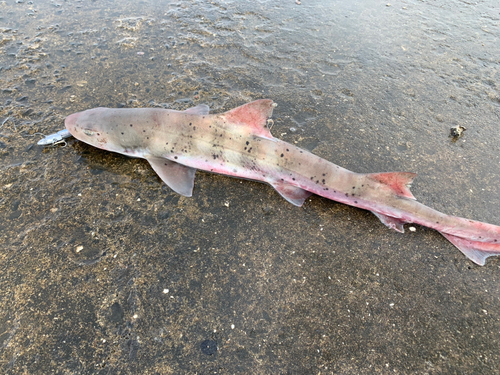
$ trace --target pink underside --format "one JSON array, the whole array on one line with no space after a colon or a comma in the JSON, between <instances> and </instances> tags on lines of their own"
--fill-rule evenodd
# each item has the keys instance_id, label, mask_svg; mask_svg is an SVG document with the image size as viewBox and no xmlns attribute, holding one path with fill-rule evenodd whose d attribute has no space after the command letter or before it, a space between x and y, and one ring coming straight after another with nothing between
<instances>
[{"instance_id":1,"label":"pink underside","mask_svg":"<svg viewBox=\"0 0 500 375\"><path fill-rule=\"evenodd\" d=\"M205 159L198 158L180 155L177 155L178 159L174 159L174 154L169 159L194 168L208 172L221 174L230 176L255 180L261 181L265 181L264 177L260 177L253 171L249 171L239 167L235 173L233 169L227 167L222 161L223 165L220 165L221 162L214 163L210 161L206 162Z\"/></svg>"}]
</instances>

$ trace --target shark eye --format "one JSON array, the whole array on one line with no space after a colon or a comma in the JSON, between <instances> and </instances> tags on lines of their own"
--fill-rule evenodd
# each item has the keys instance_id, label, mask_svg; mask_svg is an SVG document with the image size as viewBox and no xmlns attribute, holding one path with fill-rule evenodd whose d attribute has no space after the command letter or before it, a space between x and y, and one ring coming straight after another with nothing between
<instances>
[{"instance_id":1,"label":"shark eye","mask_svg":"<svg viewBox=\"0 0 500 375\"><path fill-rule=\"evenodd\" d=\"M95 134L94 131L93 131L89 129L83 129L83 133L89 136L93 136Z\"/></svg>"}]
</instances>

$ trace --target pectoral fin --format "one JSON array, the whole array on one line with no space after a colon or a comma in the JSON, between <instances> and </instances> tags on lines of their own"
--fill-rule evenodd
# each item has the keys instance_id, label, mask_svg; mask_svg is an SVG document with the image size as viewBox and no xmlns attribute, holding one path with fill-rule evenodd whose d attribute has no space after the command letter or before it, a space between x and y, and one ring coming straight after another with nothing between
<instances>
[{"instance_id":1,"label":"pectoral fin","mask_svg":"<svg viewBox=\"0 0 500 375\"><path fill-rule=\"evenodd\" d=\"M162 180L166 184L177 193L187 197L191 197L194 185L194 180L196 169L182 165L167 159L160 158L148 157L147 159L154 170Z\"/></svg>"},{"instance_id":2,"label":"pectoral fin","mask_svg":"<svg viewBox=\"0 0 500 375\"><path fill-rule=\"evenodd\" d=\"M404 233L404 226L403 226L405 222L396 218L391 217L375 212L372 211L373 214L378 217L381 222L388 227L402 233Z\"/></svg>"},{"instance_id":3,"label":"pectoral fin","mask_svg":"<svg viewBox=\"0 0 500 375\"><path fill-rule=\"evenodd\" d=\"M276 182L274 183L270 183L279 194L289 202L299 207L303 204L306 199L312 195L312 193L295 186L288 184L280 182Z\"/></svg>"}]
</instances>

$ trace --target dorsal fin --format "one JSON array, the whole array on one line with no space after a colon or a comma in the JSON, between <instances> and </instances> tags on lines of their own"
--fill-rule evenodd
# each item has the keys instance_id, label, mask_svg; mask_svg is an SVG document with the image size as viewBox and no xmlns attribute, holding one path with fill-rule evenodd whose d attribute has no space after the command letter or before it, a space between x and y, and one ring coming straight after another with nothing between
<instances>
[{"instance_id":1,"label":"dorsal fin","mask_svg":"<svg viewBox=\"0 0 500 375\"><path fill-rule=\"evenodd\" d=\"M183 111L184 113L200 115L208 115L209 113L209 106L205 104L201 104L194 107L187 109Z\"/></svg>"},{"instance_id":2,"label":"dorsal fin","mask_svg":"<svg viewBox=\"0 0 500 375\"><path fill-rule=\"evenodd\" d=\"M221 115L226 119L226 120L234 124L244 126L248 128L252 134L268 139L274 140L267 125L267 121L272 115L273 110L276 105L271 99L261 99L246 104L233 109Z\"/></svg>"},{"instance_id":3,"label":"dorsal fin","mask_svg":"<svg viewBox=\"0 0 500 375\"><path fill-rule=\"evenodd\" d=\"M390 188L396 195L410 199L417 200L413 195L409 189L413 180L416 176L416 173L406 172L387 172L385 173L375 173L367 174L368 177L373 179L384 184Z\"/></svg>"}]
</instances>

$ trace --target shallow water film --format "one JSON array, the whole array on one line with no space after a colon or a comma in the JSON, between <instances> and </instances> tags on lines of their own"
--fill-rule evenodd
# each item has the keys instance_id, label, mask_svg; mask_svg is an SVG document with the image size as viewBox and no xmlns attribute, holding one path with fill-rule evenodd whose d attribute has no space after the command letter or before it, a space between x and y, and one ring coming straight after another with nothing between
<instances>
[{"instance_id":1,"label":"shallow water film","mask_svg":"<svg viewBox=\"0 0 500 375\"><path fill-rule=\"evenodd\" d=\"M436 231L408 224L404 235L387 229L371 213L314 196L300 208L292 206L267 185L197 171L193 198L181 197L164 185L145 161L99 150L71 138L52 147L37 146L39 140L62 129L67 115L94 107L134 108L155 107L182 110L205 102L217 114L258 98L275 100L273 135L356 172L410 171L418 174L411 191L420 202L446 213L500 225L500 7L497 0L477 1L291 1L54 1L0 0L0 372L7 374L386 374L500 373L500 259L490 258L483 268L472 263Z\"/></svg>"}]
</instances>

